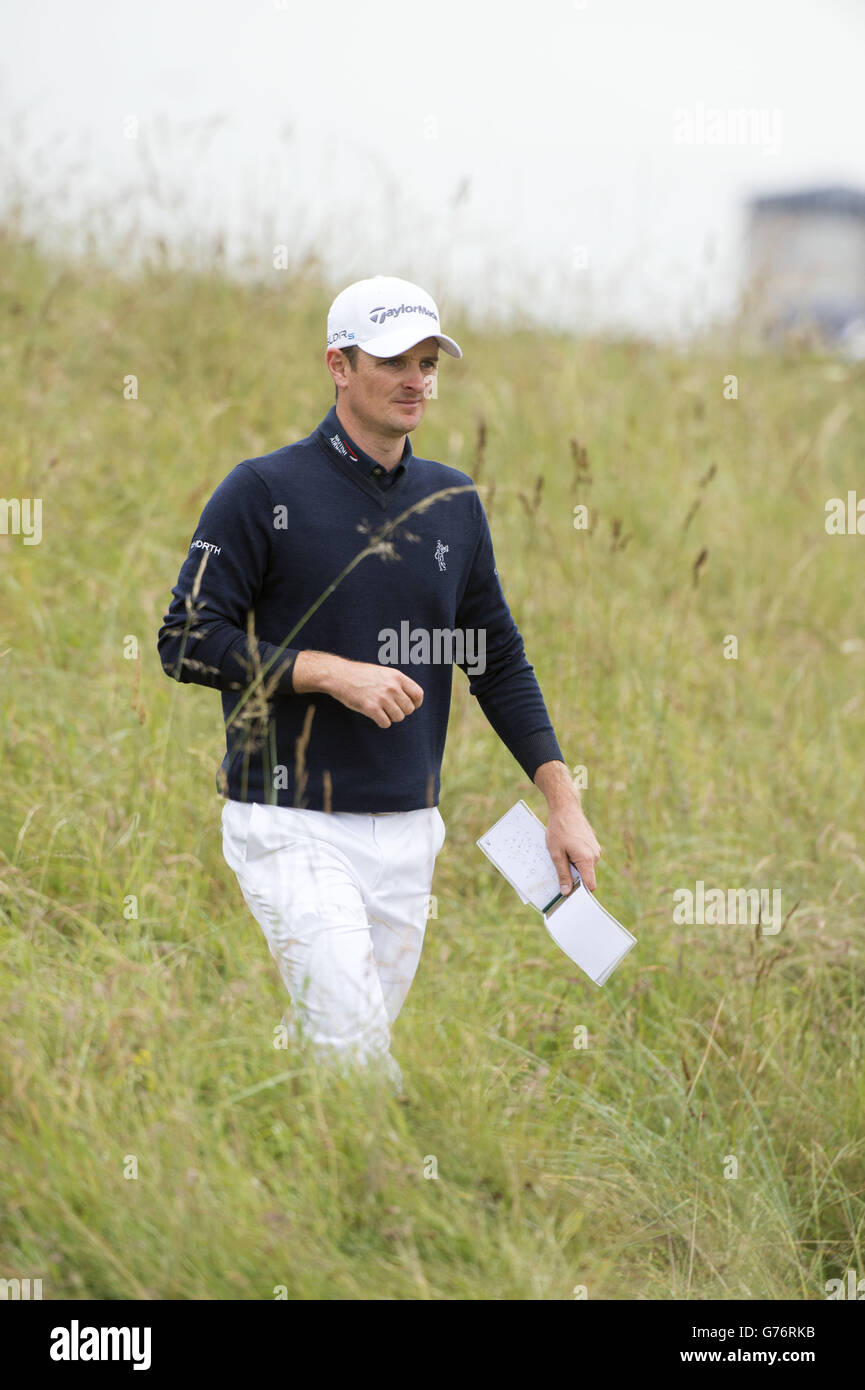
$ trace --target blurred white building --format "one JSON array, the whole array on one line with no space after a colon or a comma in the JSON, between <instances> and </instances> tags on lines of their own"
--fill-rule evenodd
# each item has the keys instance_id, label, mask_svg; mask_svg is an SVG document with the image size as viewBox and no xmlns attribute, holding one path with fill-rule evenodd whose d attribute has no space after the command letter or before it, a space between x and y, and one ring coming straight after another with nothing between
<instances>
[{"instance_id":1,"label":"blurred white building","mask_svg":"<svg viewBox=\"0 0 865 1390\"><path fill-rule=\"evenodd\" d=\"M788 193L753 197L749 203L747 274L744 309L752 325L774 340L795 331L814 334L857 358L865 357L865 193L845 187L821 187Z\"/></svg>"}]
</instances>

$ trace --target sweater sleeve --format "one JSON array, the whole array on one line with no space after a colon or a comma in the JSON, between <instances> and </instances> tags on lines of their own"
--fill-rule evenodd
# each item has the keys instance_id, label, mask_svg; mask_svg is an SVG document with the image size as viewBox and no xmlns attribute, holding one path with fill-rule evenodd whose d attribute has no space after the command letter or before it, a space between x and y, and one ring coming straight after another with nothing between
<instances>
[{"instance_id":1,"label":"sweater sleeve","mask_svg":"<svg viewBox=\"0 0 865 1390\"><path fill-rule=\"evenodd\" d=\"M156 641L164 671L182 683L192 682L224 691L245 689L255 672L247 631L248 615L254 612L270 559L273 532L269 493L263 480L245 463L240 463L229 473L207 502L195 531ZM275 694L293 694L292 671L299 649L285 647L266 673L266 682L279 673ZM262 666L279 650L275 644L257 639L255 646Z\"/></svg>"},{"instance_id":2,"label":"sweater sleeve","mask_svg":"<svg viewBox=\"0 0 865 1390\"><path fill-rule=\"evenodd\" d=\"M467 584L457 610L456 621L458 629L475 629L475 662L458 662L468 677L470 693L477 698L487 720L531 781L538 767L548 761L564 761L538 682L525 654L524 642L509 609L498 575L488 520L479 495L476 501L479 514L479 535ZM480 646L479 632L485 633L485 649Z\"/></svg>"}]
</instances>

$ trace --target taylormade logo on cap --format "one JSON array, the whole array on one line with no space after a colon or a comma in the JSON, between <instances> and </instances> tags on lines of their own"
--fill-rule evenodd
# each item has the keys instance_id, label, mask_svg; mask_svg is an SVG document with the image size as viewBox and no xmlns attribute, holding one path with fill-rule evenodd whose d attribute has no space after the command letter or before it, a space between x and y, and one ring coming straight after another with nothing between
<instances>
[{"instance_id":1,"label":"taylormade logo on cap","mask_svg":"<svg viewBox=\"0 0 865 1390\"><path fill-rule=\"evenodd\" d=\"M444 351L457 358L463 355L456 341L441 332L438 309L432 297L421 287L395 277L377 276L350 285L335 299L327 316L327 348L357 345L372 356L385 357L397 356L429 337L435 337Z\"/></svg>"},{"instance_id":2,"label":"taylormade logo on cap","mask_svg":"<svg viewBox=\"0 0 865 1390\"><path fill-rule=\"evenodd\" d=\"M426 314L438 321L438 316L436 311L423 305L408 306L403 303L399 307L393 308L377 307L370 312L370 319L376 323L383 323L389 316L397 316L405 312Z\"/></svg>"}]
</instances>

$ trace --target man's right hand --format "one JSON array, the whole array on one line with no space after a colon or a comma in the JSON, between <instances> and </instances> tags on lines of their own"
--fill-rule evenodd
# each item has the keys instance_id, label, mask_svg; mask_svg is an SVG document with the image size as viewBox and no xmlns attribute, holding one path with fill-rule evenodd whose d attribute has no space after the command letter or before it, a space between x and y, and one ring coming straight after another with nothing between
<instances>
[{"instance_id":1,"label":"man's right hand","mask_svg":"<svg viewBox=\"0 0 865 1390\"><path fill-rule=\"evenodd\" d=\"M422 704L424 694L423 689L409 677L393 667L350 660L328 653L304 650L298 654L292 672L292 683L296 693L301 694L319 691L329 694L347 707L371 719L382 729L401 721Z\"/></svg>"}]
</instances>

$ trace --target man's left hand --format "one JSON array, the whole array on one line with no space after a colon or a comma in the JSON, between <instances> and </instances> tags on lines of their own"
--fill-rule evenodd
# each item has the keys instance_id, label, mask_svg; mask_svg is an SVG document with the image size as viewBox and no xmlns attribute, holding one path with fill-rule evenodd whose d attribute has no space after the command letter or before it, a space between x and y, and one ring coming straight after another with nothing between
<instances>
[{"instance_id":1,"label":"man's left hand","mask_svg":"<svg viewBox=\"0 0 865 1390\"><path fill-rule=\"evenodd\" d=\"M546 833L546 845L556 867L562 893L567 895L572 891L573 883L569 864L574 863L586 887L593 893L596 889L594 867L602 851L594 832L582 809L578 791L562 761L555 760L544 763L536 770L533 780L546 798L550 813Z\"/></svg>"},{"instance_id":2,"label":"man's left hand","mask_svg":"<svg viewBox=\"0 0 865 1390\"><path fill-rule=\"evenodd\" d=\"M546 832L546 844L557 870L562 894L569 894L573 886L570 863L576 867L586 888L593 892L597 891L594 867L602 852L592 827L579 804L575 799L573 804L551 809Z\"/></svg>"}]
</instances>

